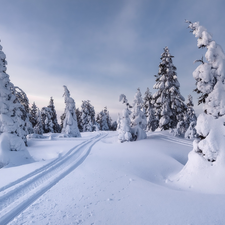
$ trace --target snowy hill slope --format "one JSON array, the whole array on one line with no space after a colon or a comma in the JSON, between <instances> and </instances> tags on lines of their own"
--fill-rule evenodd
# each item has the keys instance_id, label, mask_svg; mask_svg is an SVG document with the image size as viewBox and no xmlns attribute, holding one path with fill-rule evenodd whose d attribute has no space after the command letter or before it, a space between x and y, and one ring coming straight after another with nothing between
<instances>
[{"instance_id":1,"label":"snowy hill slope","mask_svg":"<svg viewBox=\"0 0 225 225\"><path fill-rule=\"evenodd\" d=\"M225 224L224 210L225 206L225 194L204 194L199 190L195 191L194 184L188 190L173 182L169 179L180 172L187 161L189 153L192 149L192 142L174 137L167 133L148 133L148 138L140 141L121 144L117 142L117 132L103 132L99 133L82 133L82 138L60 140L56 137L51 140L30 140L29 154L38 162L16 167L12 167L0 169L1 186L0 193L0 220L4 222L4 207L12 207L8 200L3 203L4 196L9 192L14 193L15 199L11 199L12 203L21 207L21 213L17 209L8 211L8 221L13 220L8 224L89 224L101 225L147 224L158 225L169 224L198 224ZM78 146L74 152L75 157L78 151L83 152L78 158L74 157L75 166L65 174L43 193L39 193L43 186L49 185L49 181L56 175L67 167L69 160L64 165L60 159L74 153L70 151L74 146ZM46 178L46 185L42 179L49 169L55 162L62 166L59 170L52 169L55 174ZM20 185L27 185L28 181L33 179L37 182L37 175L41 178L36 186L30 186L23 196ZM1 182L8 172L17 174L7 181ZM27 201L32 196L37 198L32 201ZM81 155L85 156L81 164ZM9 190L3 188L8 184ZM16 213L21 214L15 217ZM82 148L82 144L87 147Z\"/></svg>"}]
</instances>

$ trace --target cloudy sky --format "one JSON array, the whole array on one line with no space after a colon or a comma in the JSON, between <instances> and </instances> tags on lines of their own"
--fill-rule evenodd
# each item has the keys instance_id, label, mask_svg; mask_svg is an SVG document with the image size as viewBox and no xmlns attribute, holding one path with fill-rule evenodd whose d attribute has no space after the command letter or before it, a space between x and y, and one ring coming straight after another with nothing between
<instances>
[{"instance_id":1,"label":"cloudy sky","mask_svg":"<svg viewBox=\"0 0 225 225\"><path fill-rule=\"evenodd\" d=\"M78 107L80 107L82 100L90 100L97 113L107 106L113 119L116 119L116 115L123 108L117 97L122 93L127 95L128 100L132 103L136 88L140 88L143 95L148 86L153 94L153 88L160 61L160 56L165 46L169 47L171 53L174 57L174 64L177 68L178 79L181 85L181 93L186 99L188 94L192 94L197 103L197 95L193 93L195 82L192 76L192 72L198 66L192 62L205 54L205 50L198 50L196 39L188 30L184 20L198 21L212 33L215 40L225 49L225 0L219 0L93 0L0 0L1 9L0 18L0 37L3 50L7 57L8 65L8 73L12 82L25 91L30 99L30 103L35 102L39 108L48 105L50 97L54 98L56 109L59 115L64 111L63 93L63 84L67 86ZM200 109L196 106L198 113Z\"/></svg>"}]
</instances>

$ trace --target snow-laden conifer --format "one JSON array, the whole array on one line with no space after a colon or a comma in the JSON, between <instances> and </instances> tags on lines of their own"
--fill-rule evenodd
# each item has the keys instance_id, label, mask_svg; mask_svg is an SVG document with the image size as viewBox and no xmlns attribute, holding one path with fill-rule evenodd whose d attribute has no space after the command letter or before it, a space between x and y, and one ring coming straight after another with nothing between
<instances>
[{"instance_id":1,"label":"snow-laden conifer","mask_svg":"<svg viewBox=\"0 0 225 225\"><path fill-rule=\"evenodd\" d=\"M26 94L22 89L18 87L14 87L14 94L15 94L17 99L21 105L20 109L22 113L22 119L25 123L24 124L23 129L25 132L25 136L31 133L33 133L33 127L31 121L30 123L31 118L29 104L29 100ZM26 140L26 137L25 137L22 139Z\"/></svg>"},{"instance_id":2,"label":"snow-laden conifer","mask_svg":"<svg viewBox=\"0 0 225 225\"><path fill-rule=\"evenodd\" d=\"M144 139L147 137L145 130L146 130L147 121L146 118L145 113L143 110L143 101L141 93L139 87L134 97L133 105L130 117L131 121L131 125L132 131L133 140L137 140Z\"/></svg>"},{"instance_id":3,"label":"snow-laden conifer","mask_svg":"<svg viewBox=\"0 0 225 225\"><path fill-rule=\"evenodd\" d=\"M120 118L120 126L118 130L118 139L121 143L127 141L132 141L133 138L132 137L130 123L130 117L131 111L128 109L131 108L125 95L123 94L122 93L119 97L119 101L126 105L126 107L122 112Z\"/></svg>"},{"instance_id":4,"label":"snow-laden conifer","mask_svg":"<svg viewBox=\"0 0 225 225\"><path fill-rule=\"evenodd\" d=\"M188 21L189 27L195 36L198 40L197 45L200 48L207 48L207 51L205 55L205 62L203 58L200 60L196 60L196 62L200 62L200 64L193 73L194 79L195 77L197 87L195 91L200 94L199 100L199 104L203 103L203 107L204 113L200 114L197 120L197 124L196 129L199 135L199 139L194 142L194 150L201 155L206 159L211 162L216 161L219 156L224 157L225 159L225 152L224 148L225 144L224 135L225 113L225 55L220 45L215 42L209 32L202 26L198 22L192 23Z\"/></svg>"},{"instance_id":5,"label":"snow-laden conifer","mask_svg":"<svg viewBox=\"0 0 225 225\"><path fill-rule=\"evenodd\" d=\"M173 64L172 59L173 57L170 53L168 47L165 47L163 52L161 56L161 62L159 66L159 71L156 77L156 82L153 88L158 90L153 96L153 100L157 118L159 121L159 130L167 130L171 128L175 128L178 122L177 116L182 113L185 109L184 98L180 93L180 85L177 78L176 68Z\"/></svg>"},{"instance_id":6,"label":"snow-laden conifer","mask_svg":"<svg viewBox=\"0 0 225 225\"><path fill-rule=\"evenodd\" d=\"M81 136L79 131L77 123L77 119L75 111L76 109L74 99L70 97L70 93L66 86L62 86L64 87L64 98L66 106L65 109L64 113L65 117L63 121L63 127L61 133L66 137L79 137Z\"/></svg>"},{"instance_id":7,"label":"snow-laden conifer","mask_svg":"<svg viewBox=\"0 0 225 225\"><path fill-rule=\"evenodd\" d=\"M31 114L30 119L30 121L32 125L32 127L36 127L35 126L37 123L37 115L38 109L34 101L33 103L30 110L30 116Z\"/></svg>"},{"instance_id":8,"label":"snow-laden conifer","mask_svg":"<svg viewBox=\"0 0 225 225\"><path fill-rule=\"evenodd\" d=\"M76 108L76 114L77 118L78 128L80 132L83 132L82 123L82 117L81 119L82 113L79 109L80 108Z\"/></svg>"},{"instance_id":9,"label":"snow-laden conifer","mask_svg":"<svg viewBox=\"0 0 225 225\"><path fill-rule=\"evenodd\" d=\"M190 94L188 97L187 108L187 110L184 118L185 128L186 129L184 137L189 139L196 138L197 136L197 132L195 128L197 120L197 118L195 112L193 108L194 104L193 103L192 97Z\"/></svg>"},{"instance_id":10,"label":"snow-laden conifer","mask_svg":"<svg viewBox=\"0 0 225 225\"><path fill-rule=\"evenodd\" d=\"M40 110L38 108L37 113L37 122L34 128L34 134L36 134L38 138L39 135L43 135L44 130L43 132L43 126L41 114Z\"/></svg>"},{"instance_id":11,"label":"snow-laden conifer","mask_svg":"<svg viewBox=\"0 0 225 225\"><path fill-rule=\"evenodd\" d=\"M158 125L158 121L155 116L154 107L154 105L152 103L152 95L148 87L145 93L144 100L143 110L144 108L146 117L147 120L146 131L155 131L157 129Z\"/></svg>"},{"instance_id":12,"label":"snow-laden conifer","mask_svg":"<svg viewBox=\"0 0 225 225\"><path fill-rule=\"evenodd\" d=\"M96 126L95 117L95 112L94 108L91 104L89 100L85 100L87 101L82 101L81 110L81 124L83 132L91 132L95 130L96 129L95 124Z\"/></svg>"},{"instance_id":13,"label":"snow-laden conifer","mask_svg":"<svg viewBox=\"0 0 225 225\"><path fill-rule=\"evenodd\" d=\"M111 128L109 128L109 123L108 123L109 121L108 116L109 116L108 112L107 107L104 107L104 111L103 109L98 115L99 119L99 121L97 121L100 126L100 127L99 129L103 131L107 131Z\"/></svg>"},{"instance_id":14,"label":"snow-laden conifer","mask_svg":"<svg viewBox=\"0 0 225 225\"><path fill-rule=\"evenodd\" d=\"M27 141L26 137L27 133L27 129L26 124L23 117L24 115L21 109L25 109L24 108L19 101L16 96L16 91L14 86L10 81L9 76L6 72L6 64L7 66L6 56L2 50L2 46L0 44L0 134L4 133L8 134L10 145L11 150L21 150L23 147L20 140L22 139L26 145ZM18 139L17 144L12 142L11 140L15 140ZM16 138L17 136L21 138Z\"/></svg>"},{"instance_id":15,"label":"snow-laden conifer","mask_svg":"<svg viewBox=\"0 0 225 225\"><path fill-rule=\"evenodd\" d=\"M174 129L174 135L177 136L188 138L196 136L196 131L193 125L196 124L197 118L195 114L195 112L193 108L194 104L193 103L192 96L190 95L189 94L187 104L185 108L187 109L182 113L177 116L178 121L176 129ZM186 132L188 129L188 133L186 136ZM189 130L189 128L190 124L191 126ZM192 132L192 134L189 133ZM195 123L192 123L193 122Z\"/></svg>"},{"instance_id":16,"label":"snow-laden conifer","mask_svg":"<svg viewBox=\"0 0 225 225\"><path fill-rule=\"evenodd\" d=\"M52 118L51 115L51 109L47 107L43 107L41 110L41 115L42 119L43 129L44 133L50 133L48 132L54 133L53 124Z\"/></svg>"},{"instance_id":17,"label":"snow-laden conifer","mask_svg":"<svg viewBox=\"0 0 225 225\"><path fill-rule=\"evenodd\" d=\"M55 111L54 101L52 97L50 99L49 105L47 106L49 110L50 118L52 122L52 128L54 133L60 133L61 131L60 125L58 124L56 110Z\"/></svg>"}]
</instances>

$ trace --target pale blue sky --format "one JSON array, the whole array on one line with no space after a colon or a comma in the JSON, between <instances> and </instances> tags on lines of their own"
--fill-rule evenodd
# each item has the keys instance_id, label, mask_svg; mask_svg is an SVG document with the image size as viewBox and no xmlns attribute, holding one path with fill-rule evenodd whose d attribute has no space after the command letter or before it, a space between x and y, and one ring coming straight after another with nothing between
<instances>
[{"instance_id":1,"label":"pale blue sky","mask_svg":"<svg viewBox=\"0 0 225 225\"><path fill-rule=\"evenodd\" d=\"M192 76L192 72L198 66L192 62L205 54L205 50L198 50L197 45L197 40L188 30L184 20L198 21L212 33L215 40L225 49L225 0L190 0L186 1L164 0L70 0L14 0L7 1L0 0L1 9L0 18L0 34L1 44L7 57L8 65L8 73L12 82L24 90L28 94L31 104L34 100L39 108L47 105L51 96L54 98L57 112L61 114L64 108L63 95L63 85L66 85L79 108L82 100L90 100L97 113L107 106L113 118L116 119L116 115L123 107L118 101L118 96L123 92L131 103L136 90L139 86L143 95L148 86L153 94L153 88L160 61L160 56L165 46L169 47L171 54L175 56L174 64L177 68L178 79L181 85L180 91L186 99L195 87L195 81ZM197 94L193 94L196 103Z\"/></svg>"}]
</instances>

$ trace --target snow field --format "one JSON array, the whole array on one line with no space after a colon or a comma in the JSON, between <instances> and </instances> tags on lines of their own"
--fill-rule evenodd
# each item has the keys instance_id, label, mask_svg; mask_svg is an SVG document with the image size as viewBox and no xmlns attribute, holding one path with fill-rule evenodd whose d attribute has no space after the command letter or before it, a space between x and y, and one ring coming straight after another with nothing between
<instances>
[{"instance_id":1,"label":"snow field","mask_svg":"<svg viewBox=\"0 0 225 225\"><path fill-rule=\"evenodd\" d=\"M59 157L55 160L17 180L12 183L5 186L1 188L0 199L0 224L6 224L13 218L28 206L40 196L55 184L79 165L87 156L93 144L104 136L103 134L99 134L77 145L70 150L64 155Z\"/></svg>"},{"instance_id":2,"label":"snow field","mask_svg":"<svg viewBox=\"0 0 225 225\"><path fill-rule=\"evenodd\" d=\"M200 191L196 191L193 184L191 188L185 188L169 180L170 177L177 174L181 171L188 159L188 154L192 149L192 145L191 141L175 137L166 132L160 132L148 133L148 138L141 141L122 143L118 143L117 136L117 132L106 132L107 136L96 142L89 153L88 157L74 170L49 189L18 216L8 224L66 224L122 225L127 224L166 225L191 225L211 224L220 225L225 223L224 211L225 203L225 198L223 194L205 194Z\"/></svg>"}]
</instances>

